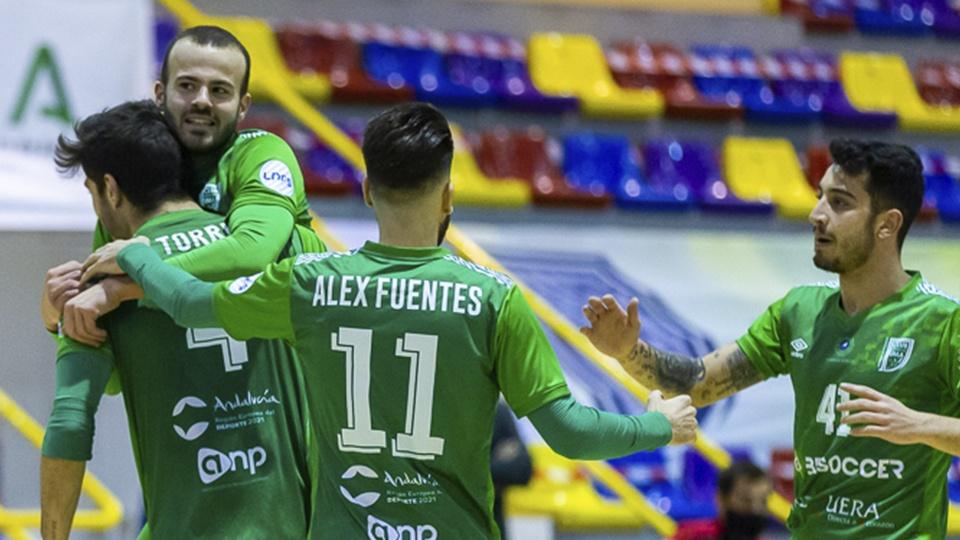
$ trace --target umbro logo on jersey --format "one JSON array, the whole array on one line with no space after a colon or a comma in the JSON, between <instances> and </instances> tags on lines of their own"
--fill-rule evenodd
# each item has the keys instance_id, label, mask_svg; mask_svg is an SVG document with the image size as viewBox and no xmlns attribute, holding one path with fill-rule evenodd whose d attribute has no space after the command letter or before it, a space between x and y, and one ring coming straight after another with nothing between
<instances>
[{"instance_id":1,"label":"umbro logo on jersey","mask_svg":"<svg viewBox=\"0 0 960 540\"><path fill-rule=\"evenodd\" d=\"M183 440L192 441L203 435L209 426L209 422L197 422L185 430L177 424L173 425L174 430ZM202 409L207 407L206 403L202 400L194 396L186 396L178 401L173 410L172 415L174 418L178 416L188 407Z\"/></svg>"},{"instance_id":2,"label":"umbro logo on jersey","mask_svg":"<svg viewBox=\"0 0 960 540\"><path fill-rule=\"evenodd\" d=\"M901 369L909 362L914 346L914 341L912 338L900 337L888 337L884 345L882 354L878 362L877 368L879 372L893 372Z\"/></svg>"},{"instance_id":3,"label":"umbro logo on jersey","mask_svg":"<svg viewBox=\"0 0 960 540\"><path fill-rule=\"evenodd\" d=\"M808 345L805 340L801 338L797 338L790 342L790 345L792 349L791 356L795 358L802 359L804 350L808 349Z\"/></svg>"}]
</instances>

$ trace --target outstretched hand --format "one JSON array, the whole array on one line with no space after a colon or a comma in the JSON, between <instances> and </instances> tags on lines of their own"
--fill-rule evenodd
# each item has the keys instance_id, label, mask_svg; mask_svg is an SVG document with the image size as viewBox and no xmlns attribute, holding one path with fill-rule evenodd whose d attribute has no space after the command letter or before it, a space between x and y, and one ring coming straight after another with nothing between
<instances>
[{"instance_id":1,"label":"outstretched hand","mask_svg":"<svg viewBox=\"0 0 960 540\"><path fill-rule=\"evenodd\" d=\"M84 283L95 277L103 275L121 275L125 272L120 268L116 259L119 253L126 247L133 244L138 243L149 245L150 241L146 236L138 236L125 240L116 240L107 244L102 246L89 256L83 264L81 282Z\"/></svg>"},{"instance_id":2,"label":"outstretched hand","mask_svg":"<svg viewBox=\"0 0 960 540\"><path fill-rule=\"evenodd\" d=\"M921 431L926 413L910 409L897 399L866 386L849 383L842 383L839 388L858 398L838 404L836 409L844 414L840 423L854 426L849 433L853 436L879 438L895 444L903 445L921 443Z\"/></svg>"},{"instance_id":3,"label":"outstretched hand","mask_svg":"<svg viewBox=\"0 0 960 540\"><path fill-rule=\"evenodd\" d=\"M608 294L601 298L589 297L587 305L583 305L582 312L591 326L580 327L580 331L589 339L598 350L612 357L619 359L626 357L636 344L640 334L641 324L638 314L638 298L632 298L628 304L626 311L622 308L613 296Z\"/></svg>"}]
</instances>

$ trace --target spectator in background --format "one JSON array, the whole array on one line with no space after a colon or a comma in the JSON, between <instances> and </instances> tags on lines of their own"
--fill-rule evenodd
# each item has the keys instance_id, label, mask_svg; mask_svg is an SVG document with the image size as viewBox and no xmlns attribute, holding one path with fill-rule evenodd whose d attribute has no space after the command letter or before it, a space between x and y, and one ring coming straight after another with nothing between
<instances>
[{"instance_id":1,"label":"spectator in background","mask_svg":"<svg viewBox=\"0 0 960 540\"><path fill-rule=\"evenodd\" d=\"M715 519L691 521L681 524L673 540L752 540L760 538L767 522L767 499L772 490L771 483L764 471L749 461L739 461L720 473L718 481L717 504L718 514Z\"/></svg>"},{"instance_id":2,"label":"spectator in background","mask_svg":"<svg viewBox=\"0 0 960 540\"><path fill-rule=\"evenodd\" d=\"M505 525L503 511L503 498L505 489L510 486L517 485L527 485L532 475L532 466L531 459L525 445L519 436L514 418L505 402L501 400L497 406L491 446L491 474L495 492L494 509L494 517L504 540L509 540Z\"/></svg>"}]
</instances>

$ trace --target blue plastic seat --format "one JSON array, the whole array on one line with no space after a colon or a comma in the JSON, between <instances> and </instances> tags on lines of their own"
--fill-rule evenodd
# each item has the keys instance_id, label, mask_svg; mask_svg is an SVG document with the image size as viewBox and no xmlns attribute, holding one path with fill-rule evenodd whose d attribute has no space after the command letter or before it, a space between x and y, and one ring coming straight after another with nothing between
<instances>
[{"instance_id":1,"label":"blue plastic seat","mask_svg":"<svg viewBox=\"0 0 960 540\"><path fill-rule=\"evenodd\" d=\"M940 219L945 222L960 222L960 159L948 156L940 151L918 148L918 152L924 165L925 192L924 205L928 207L935 207Z\"/></svg>"},{"instance_id":2,"label":"blue plastic seat","mask_svg":"<svg viewBox=\"0 0 960 540\"><path fill-rule=\"evenodd\" d=\"M950 4L950 0L931 0L930 4L935 13L934 22L934 31L937 36L949 38L955 38L960 37L960 7L954 7Z\"/></svg>"},{"instance_id":3,"label":"blue plastic seat","mask_svg":"<svg viewBox=\"0 0 960 540\"><path fill-rule=\"evenodd\" d=\"M571 184L592 193L604 189L614 194L615 204L624 208L666 210L686 210L692 206L694 199L688 185L676 190L664 185L652 185L644 178L638 163L637 153L626 136L586 132L569 135L563 139L564 158L563 165L565 174Z\"/></svg>"},{"instance_id":4,"label":"blue plastic seat","mask_svg":"<svg viewBox=\"0 0 960 540\"><path fill-rule=\"evenodd\" d=\"M703 210L757 214L771 214L774 209L773 204L756 201L744 201L733 194L722 177L716 152L706 144L699 142L662 139L649 141L644 147L644 160L649 181L653 185L689 187L695 201Z\"/></svg>"},{"instance_id":5,"label":"blue plastic seat","mask_svg":"<svg viewBox=\"0 0 960 540\"><path fill-rule=\"evenodd\" d=\"M706 97L734 104L742 103L746 96L758 94L766 85L758 70L755 55L750 49L743 47L733 47L698 45L693 47L691 57L691 66L694 73L693 78L695 86Z\"/></svg>"},{"instance_id":6,"label":"blue plastic seat","mask_svg":"<svg viewBox=\"0 0 960 540\"><path fill-rule=\"evenodd\" d=\"M173 20L159 17L155 19L154 30L154 57L156 68L156 73L159 75L160 70L166 51L170 44L179 32L179 25Z\"/></svg>"},{"instance_id":7,"label":"blue plastic seat","mask_svg":"<svg viewBox=\"0 0 960 540\"><path fill-rule=\"evenodd\" d=\"M527 110L546 113L558 113L577 110L579 106L579 100L574 97L548 96L540 92L532 82L526 62L513 59L501 60L501 75L498 82L497 92L503 106L520 110Z\"/></svg>"},{"instance_id":8,"label":"blue plastic seat","mask_svg":"<svg viewBox=\"0 0 960 540\"><path fill-rule=\"evenodd\" d=\"M854 16L857 28L863 33L870 34L906 36L921 36L929 34L932 30L935 22L935 11L929 6L925 0L856 0L854 12Z\"/></svg>"},{"instance_id":9,"label":"blue plastic seat","mask_svg":"<svg viewBox=\"0 0 960 540\"><path fill-rule=\"evenodd\" d=\"M407 85L414 87L417 100L427 101L440 105L453 105L467 107L479 107L493 105L497 99L495 88L496 82L483 79L496 69L487 59L477 58L469 59L461 55L450 55L446 58L440 53L433 50L380 43L367 43L363 52L365 69L372 78L395 88ZM447 59L457 73L459 83L450 79Z\"/></svg>"}]
</instances>

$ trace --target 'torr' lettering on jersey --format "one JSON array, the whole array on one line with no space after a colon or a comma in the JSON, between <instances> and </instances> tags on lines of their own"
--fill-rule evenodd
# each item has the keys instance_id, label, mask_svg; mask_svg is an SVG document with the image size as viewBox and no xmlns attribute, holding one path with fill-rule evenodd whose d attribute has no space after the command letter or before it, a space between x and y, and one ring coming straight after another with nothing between
<instances>
[{"instance_id":1,"label":"'torr' lettering on jersey","mask_svg":"<svg viewBox=\"0 0 960 540\"><path fill-rule=\"evenodd\" d=\"M211 243L225 238L229 233L226 223L208 225L204 227L157 237L154 241L161 244L166 255L171 255L176 251L181 253L205 246Z\"/></svg>"},{"instance_id":2,"label":"'torr' lettering on jersey","mask_svg":"<svg viewBox=\"0 0 960 540\"><path fill-rule=\"evenodd\" d=\"M329 307L333 306L363 308L386 309L401 311L424 311L447 312L472 316L479 316L483 303L483 290L477 286L453 282L426 279L383 277L374 278L370 276L332 275L333 276L317 276L312 304L315 307Z\"/></svg>"}]
</instances>

